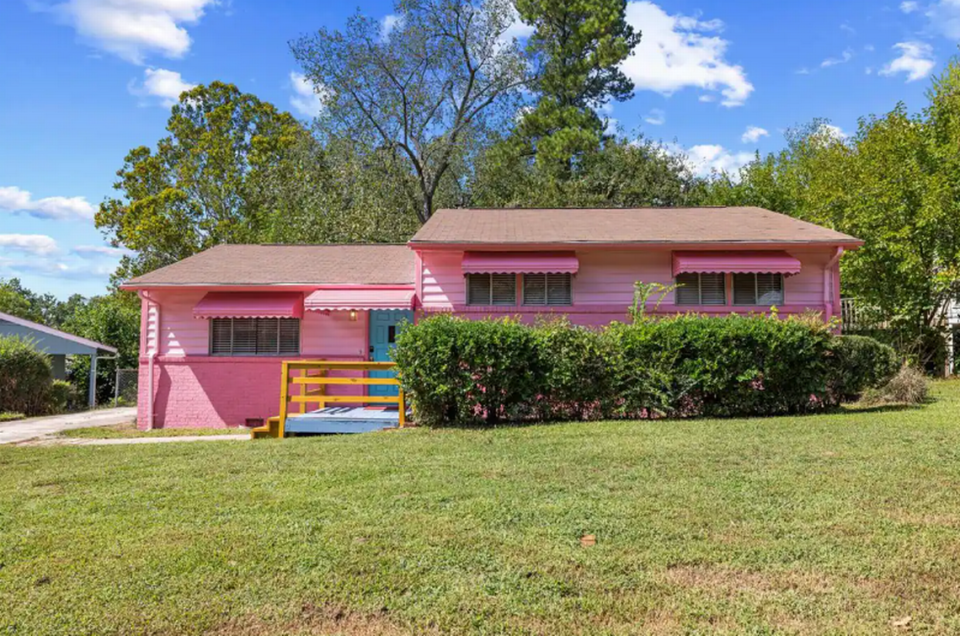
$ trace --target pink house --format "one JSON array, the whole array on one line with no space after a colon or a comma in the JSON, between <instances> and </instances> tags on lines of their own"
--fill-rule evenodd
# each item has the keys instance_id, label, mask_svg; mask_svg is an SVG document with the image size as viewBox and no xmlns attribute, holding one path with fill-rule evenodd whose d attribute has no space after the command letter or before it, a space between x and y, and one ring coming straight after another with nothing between
<instances>
[{"instance_id":1,"label":"pink house","mask_svg":"<svg viewBox=\"0 0 960 636\"><path fill-rule=\"evenodd\" d=\"M711 315L767 311L774 305L782 315L815 311L830 321L840 309L839 259L845 250L860 247L861 240L760 208L726 208L672 209L462 209L438 211L406 245L221 245L127 282L123 288L136 291L142 300L139 420L140 427L219 427L257 424L278 412L281 360L317 359L351 361L386 360L397 329L405 322L435 312L451 312L466 317L564 315L577 325L600 325L626 319L635 281L681 285L660 304L659 313L696 312Z\"/></svg>"}]
</instances>

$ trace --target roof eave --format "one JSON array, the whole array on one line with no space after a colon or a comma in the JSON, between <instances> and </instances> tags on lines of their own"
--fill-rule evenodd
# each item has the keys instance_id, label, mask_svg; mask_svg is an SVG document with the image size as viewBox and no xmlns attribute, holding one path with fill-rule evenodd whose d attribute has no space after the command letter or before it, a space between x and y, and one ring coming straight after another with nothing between
<instances>
[{"instance_id":1,"label":"roof eave","mask_svg":"<svg viewBox=\"0 0 960 636\"><path fill-rule=\"evenodd\" d=\"M405 289L414 287L415 282L367 283L361 282L337 284L333 283L230 283L190 282L186 283L158 282L137 283L132 281L120 285L120 289L126 291L173 289L192 289L208 291L226 290L241 291L250 291L260 289L282 289L286 291L312 291L324 288L355 288L355 287L380 289L399 288Z\"/></svg>"},{"instance_id":2,"label":"roof eave","mask_svg":"<svg viewBox=\"0 0 960 636\"><path fill-rule=\"evenodd\" d=\"M863 245L864 241L850 237L843 238L807 240L747 241L728 240L684 242L660 241L579 241L533 242L516 241L506 242L472 241L411 241L407 244L414 250L433 249L474 249L480 247L499 250L521 249L556 249L560 247L585 247L601 249L618 248L654 248L669 249L726 248L730 247L742 249L747 248L760 249L810 247L842 247L846 249L857 249Z\"/></svg>"}]
</instances>

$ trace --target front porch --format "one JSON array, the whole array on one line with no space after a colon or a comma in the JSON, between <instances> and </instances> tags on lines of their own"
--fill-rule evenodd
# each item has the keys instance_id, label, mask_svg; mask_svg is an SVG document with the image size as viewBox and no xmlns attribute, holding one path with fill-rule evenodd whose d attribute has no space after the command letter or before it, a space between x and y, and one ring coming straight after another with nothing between
<instances>
[{"instance_id":1,"label":"front porch","mask_svg":"<svg viewBox=\"0 0 960 636\"><path fill-rule=\"evenodd\" d=\"M282 362L279 415L269 418L266 424L251 431L252 438L281 437L296 434L335 434L368 432L404 427L408 415L403 391L395 374L395 363L371 361L365 362L346 361L308 360L304 361L286 361Z\"/></svg>"}]
</instances>

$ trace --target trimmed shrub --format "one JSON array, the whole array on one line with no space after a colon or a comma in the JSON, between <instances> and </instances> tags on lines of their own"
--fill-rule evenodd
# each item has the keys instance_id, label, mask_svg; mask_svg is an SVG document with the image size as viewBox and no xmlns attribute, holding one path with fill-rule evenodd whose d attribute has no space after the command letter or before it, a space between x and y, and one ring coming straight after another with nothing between
<instances>
[{"instance_id":1,"label":"trimmed shrub","mask_svg":"<svg viewBox=\"0 0 960 636\"><path fill-rule=\"evenodd\" d=\"M825 400L827 357L831 335L822 324L799 319L780 320L761 316L747 317L733 315L724 317L681 316L667 320L644 321L634 325L615 324L608 329L622 355L615 392L625 400L623 416L632 417L645 414L725 416L742 415L766 415L803 412L822 408Z\"/></svg>"},{"instance_id":2,"label":"trimmed shrub","mask_svg":"<svg viewBox=\"0 0 960 636\"><path fill-rule=\"evenodd\" d=\"M612 380L616 356L612 340L595 330L572 326L566 318L538 322L533 331L538 359L538 366L542 373L537 390L537 396L534 411L538 419L546 420L565 419L593 419L612 416L615 397Z\"/></svg>"},{"instance_id":3,"label":"trimmed shrub","mask_svg":"<svg viewBox=\"0 0 960 636\"><path fill-rule=\"evenodd\" d=\"M445 423L469 424L524 419L533 412L535 399L542 383L543 373L540 368L534 331L512 319L472 321L442 315L405 328L399 335L393 355L401 371L405 390L413 398L419 422L435 426Z\"/></svg>"},{"instance_id":4,"label":"trimmed shrub","mask_svg":"<svg viewBox=\"0 0 960 636\"><path fill-rule=\"evenodd\" d=\"M413 401L418 421L428 426L492 423L502 420L533 420L627 418L671 416L719 416L768 415L812 412L834 405L840 376L846 388L872 383L882 376L887 352L867 343L840 344L820 320L755 316L704 317L686 316L613 325L602 329L575 328L562 319L529 326L510 319L475 321L444 315L428 318L400 333L394 353L404 388ZM855 382L855 369L869 368L866 381ZM837 370L840 359L852 365L841 373Z\"/></svg>"},{"instance_id":5,"label":"trimmed shrub","mask_svg":"<svg viewBox=\"0 0 960 636\"><path fill-rule=\"evenodd\" d=\"M832 349L833 355L833 376L831 380L831 390L836 401L850 401L858 399L866 390L879 388L888 382L900 369L900 360L894 348L869 337L853 335L846 335L834 338Z\"/></svg>"},{"instance_id":6,"label":"trimmed shrub","mask_svg":"<svg viewBox=\"0 0 960 636\"><path fill-rule=\"evenodd\" d=\"M32 341L15 337L0 337L0 411L22 412L29 416L45 414L48 410L48 403L52 382L52 370L49 357L35 348Z\"/></svg>"}]
</instances>

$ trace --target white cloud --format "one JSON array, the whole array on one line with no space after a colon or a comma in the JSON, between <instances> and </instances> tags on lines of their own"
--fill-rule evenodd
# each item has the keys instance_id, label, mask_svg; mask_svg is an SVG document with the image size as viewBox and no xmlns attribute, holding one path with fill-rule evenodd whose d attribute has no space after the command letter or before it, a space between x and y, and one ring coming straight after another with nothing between
<instances>
[{"instance_id":1,"label":"white cloud","mask_svg":"<svg viewBox=\"0 0 960 636\"><path fill-rule=\"evenodd\" d=\"M128 249L102 245L77 245L72 250L74 253L83 258L96 258L101 256L112 257L118 257L131 254L133 253Z\"/></svg>"},{"instance_id":2,"label":"white cloud","mask_svg":"<svg viewBox=\"0 0 960 636\"><path fill-rule=\"evenodd\" d=\"M48 256L32 257L28 260L16 258L6 258L0 255L0 271L8 271L14 275L21 274L32 274L56 279L79 280L106 280L115 269L113 265L78 262L66 262Z\"/></svg>"},{"instance_id":3,"label":"white cloud","mask_svg":"<svg viewBox=\"0 0 960 636\"><path fill-rule=\"evenodd\" d=\"M769 132L765 129L755 126L748 126L741 138L742 143L757 143L761 137L769 137Z\"/></svg>"},{"instance_id":4,"label":"white cloud","mask_svg":"<svg viewBox=\"0 0 960 636\"><path fill-rule=\"evenodd\" d=\"M666 121L666 115L664 111L660 109L652 109L645 119L646 123L657 126L663 125Z\"/></svg>"},{"instance_id":5,"label":"white cloud","mask_svg":"<svg viewBox=\"0 0 960 636\"><path fill-rule=\"evenodd\" d=\"M660 144L663 152L682 157L685 164L690 171L698 176L705 177L717 172L726 172L737 179L739 169L755 159L755 154L748 152L732 152L719 145L705 144L684 148L675 143Z\"/></svg>"},{"instance_id":6,"label":"white cloud","mask_svg":"<svg viewBox=\"0 0 960 636\"><path fill-rule=\"evenodd\" d=\"M195 88L197 85L184 81L180 73L160 68L146 68L144 72L144 77L142 85L131 84L128 88L133 95L156 97L163 106L169 108L178 103L181 93Z\"/></svg>"},{"instance_id":7,"label":"white cloud","mask_svg":"<svg viewBox=\"0 0 960 636\"><path fill-rule=\"evenodd\" d=\"M839 127L831 124L824 123L820 125L818 132L822 133L841 141L847 139L850 135Z\"/></svg>"},{"instance_id":8,"label":"white cloud","mask_svg":"<svg viewBox=\"0 0 960 636\"><path fill-rule=\"evenodd\" d=\"M381 21L381 38L386 39L392 31L403 23L403 17L393 14L387 14Z\"/></svg>"},{"instance_id":9,"label":"white cloud","mask_svg":"<svg viewBox=\"0 0 960 636\"><path fill-rule=\"evenodd\" d=\"M842 23L840 26L840 30L846 33L851 36L856 36L857 31L847 23Z\"/></svg>"},{"instance_id":10,"label":"white cloud","mask_svg":"<svg viewBox=\"0 0 960 636\"><path fill-rule=\"evenodd\" d=\"M536 31L534 27L523 22L514 8L514 19L508 27L504 31L499 38L501 42L509 43L514 39L520 40L525 39L532 35Z\"/></svg>"},{"instance_id":11,"label":"white cloud","mask_svg":"<svg viewBox=\"0 0 960 636\"><path fill-rule=\"evenodd\" d=\"M955 39L960 39L960 0L936 0L926 12L926 16L929 20L931 27L938 32L948 38Z\"/></svg>"},{"instance_id":12,"label":"white cloud","mask_svg":"<svg viewBox=\"0 0 960 636\"><path fill-rule=\"evenodd\" d=\"M45 256L56 253L58 250L57 242L52 238L46 235L32 234L0 234L0 246L7 250L12 250L40 256Z\"/></svg>"},{"instance_id":13,"label":"white cloud","mask_svg":"<svg viewBox=\"0 0 960 636\"><path fill-rule=\"evenodd\" d=\"M826 68L847 63L853 58L854 54L852 50L848 48L842 53L841 57L829 58L826 59L820 64L821 68Z\"/></svg>"},{"instance_id":14,"label":"white cloud","mask_svg":"<svg viewBox=\"0 0 960 636\"><path fill-rule=\"evenodd\" d=\"M756 154L748 152L731 152L719 145L696 145L686 150L687 162L692 171L701 176L706 176L714 172L736 173L740 168L754 160Z\"/></svg>"},{"instance_id":15,"label":"white cloud","mask_svg":"<svg viewBox=\"0 0 960 636\"><path fill-rule=\"evenodd\" d=\"M61 220L75 219L92 220L95 214L95 208L83 197L66 197L56 196L39 199L33 199L31 193L14 186L0 187L0 210L12 212L23 212L38 218Z\"/></svg>"},{"instance_id":16,"label":"white cloud","mask_svg":"<svg viewBox=\"0 0 960 636\"><path fill-rule=\"evenodd\" d=\"M295 94L290 99L290 103L292 107L296 112L304 117L310 118L314 118L318 116L323 108L322 98L314 89L313 84L302 74L295 72L291 72L289 76L290 85Z\"/></svg>"},{"instance_id":17,"label":"white cloud","mask_svg":"<svg viewBox=\"0 0 960 636\"><path fill-rule=\"evenodd\" d=\"M908 14L915 12L919 9L919 3L915 1L904 1L898 6L903 13Z\"/></svg>"},{"instance_id":18,"label":"white cloud","mask_svg":"<svg viewBox=\"0 0 960 636\"><path fill-rule=\"evenodd\" d=\"M900 56L891 61L878 72L885 76L892 76L902 73L907 74L907 83L923 79L929 75L935 65L932 48L929 44L917 41L897 43L893 48L900 51Z\"/></svg>"},{"instance_id":19,"label":"white cloud","mask_svg":"<svg viewBox=\"0 0 960 636\"><path fill-rule=\"evenodd\" d=\"M68 24L72 26L81 37L98 48L140 65L149 53L157 53L167 57L179 58L186 54L191 44L191 39L184 25L192 25L199 21L208 7L218 4L218 0L68 0L54 6L51 10Z\"/></svg>"},{"instance_id":20,"label":"white cloud","mask_svg":"<svg viewBox=\"0 0 960 636\"><path fill-rule=\"evenodd\" d=\"M670 95L686 87L698 87L704 90L718 92L722 95L721 104L729 107L742 105L754 89L741 66L731 64L724 59L729 42L714 34L724 27L720 20L703 21L698 18L680 15L669 15L657 5L647 0L628 2L625 19L636 29L642 31L642 39L630 57L621 64L622 70L635 84L638 89L652 90L665 95Z\"/></svg>"}]
</instances>

